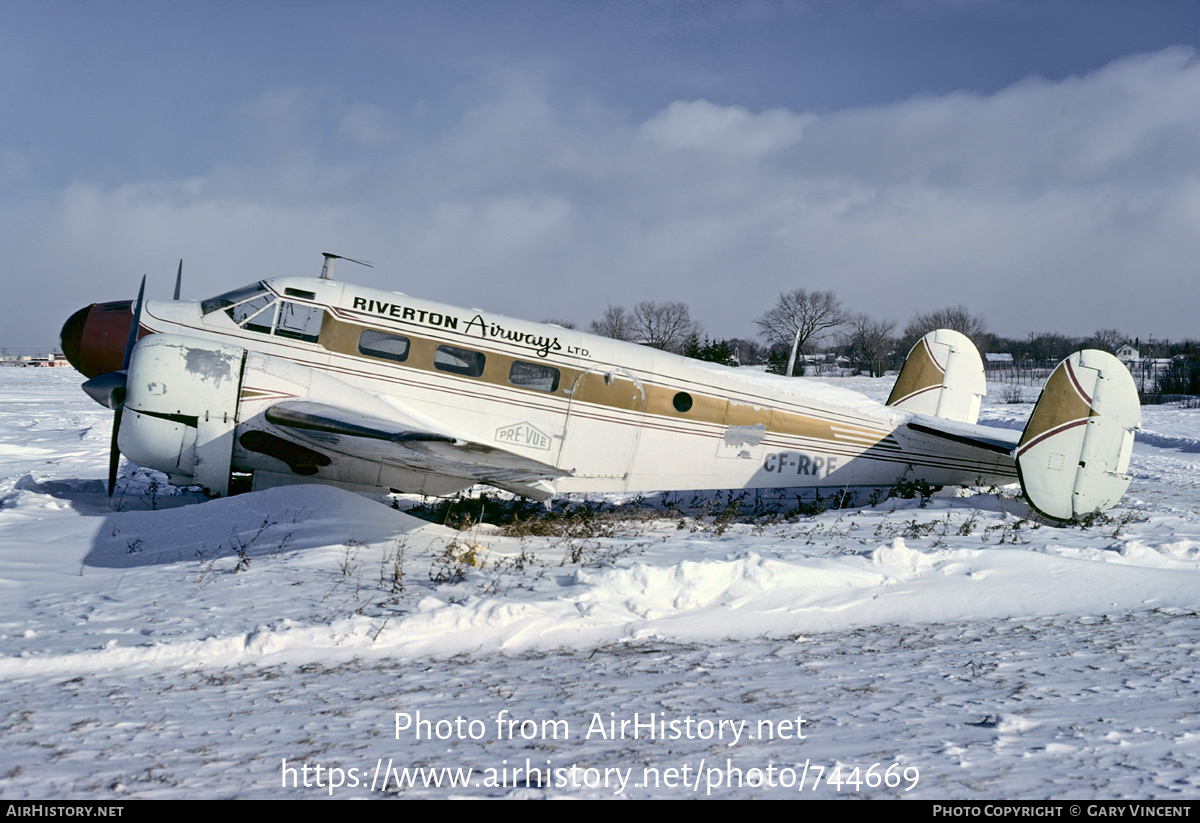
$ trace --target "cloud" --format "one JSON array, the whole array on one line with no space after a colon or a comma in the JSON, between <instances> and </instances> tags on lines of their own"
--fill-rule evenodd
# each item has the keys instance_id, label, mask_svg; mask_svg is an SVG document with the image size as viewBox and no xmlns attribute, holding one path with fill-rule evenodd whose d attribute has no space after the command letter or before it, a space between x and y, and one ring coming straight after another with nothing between
<instances>
[{"instance_id":1,"label":"cloud","mask_svg":"<svg viewBox=\"0 0 1200 823\"><path fill-rule=\"evenodd\" d=\"M704 100L676 101L640 120L556 87L551 77L528 70L498 72L448 124L410 128L408 113L365 102L345 102L332 90L296 88L263 97L240 110L248 145L232 146L225 162L182 180L139 181L108 187L82 181L19 210L20 236L0 226L6 244L27 250L26 265L56 268L40 304L56 323L84 297L60 286L82 270L94 277L87 300L124 295L131 270L167 268L180 254L212 293L261 276L319 270L319 251L333 251L374 260L378 268L339 276L459 304L466 303L525 317L557 316L586 323L611 302L630 304L646 299L685 299L715 334L746 336L777 293L799 287L836 290L851 308L903 322L917 310L966 302L1002 334L1055 330L1080 334L1111 325L1139 335L1196 336L1191 302L1177 297L1194 276L1200 213L1200 67L1192 50L1178 48L1122 59L1088 74L1055 81L1031 78L989 95L961 92L818 114L775 109L759 112Z\"/></svg>"},{"instance_id":2,"label":"cloud","mask_svg":"<svg viewBox=\"0 0 1200 823\"><path fill-rule=\"evenodd\" d=\"M719 106L703 100L689 102L675 102L643 124L639 131L643 138L666 150L691 150L721 154L733 154L757 158L795 144L802 140L805 124L815 118L772 109L757 116L738 106Z\"/></svg>"},{"instance_id":3,"label":"cloud","mask_svg":"<svg viewBox=\"0 0 1200 823\"><path fill-rule=\"evenodd\" d=\"M807 148L824 169L890 183L923 182L936 187L959 185L1035 189L1119 180L1129 184L1157 183L1181 163L1189 167L1190 144L1198 135L1200 92L1194 53L1185 48L1120 60L1089 75L1056 82L1028 79L990 96L959 93L837 113L821 119L810 128Z\"/></svg>"},{"instance_id":4,"label":"cloud","mask_svg":"<svg viewBox=\"0 0 1200 823\"><path fill-rule=\"evenodd\" d=\"M404 131L396 121L396 116L379 106L361 103L355 103L347 107L340 119L337 133L339 138L357 147L372 148L393 146L404 137Z\"/></svg>"}]
</instances>

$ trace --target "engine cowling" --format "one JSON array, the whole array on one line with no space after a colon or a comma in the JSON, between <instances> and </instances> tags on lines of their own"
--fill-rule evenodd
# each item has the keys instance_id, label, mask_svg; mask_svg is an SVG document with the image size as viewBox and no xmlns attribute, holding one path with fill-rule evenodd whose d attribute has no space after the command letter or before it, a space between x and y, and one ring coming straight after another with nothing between
<instances>
[{"instance_id":1,"label":"engine cowling","mask_svg":"<svg viewBox=\"0 0 1200 823\"><path fill-rule=\"evenodd\" d=\"M167 473L172 483L203 486L211 495L226 495L229 491L231 464L246 351L241 347L170 334L155 334L142 339L133 350L129 366L125 403L118 441L121 452L134 463Z\"/></svg>"}]
</instances>

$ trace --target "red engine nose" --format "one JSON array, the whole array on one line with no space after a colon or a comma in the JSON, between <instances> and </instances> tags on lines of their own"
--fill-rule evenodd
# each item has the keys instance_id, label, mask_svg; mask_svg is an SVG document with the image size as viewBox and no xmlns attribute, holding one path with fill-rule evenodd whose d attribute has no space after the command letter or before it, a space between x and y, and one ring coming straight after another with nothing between
<instances>
[{"instance_id":1,"label":"red engine nose","mask_svg":"<svg viewBox=\"0 0 1200 823\"><path fill-rule=\"evenodd\" d=\"M132 300L123 300L91 305L76 312L66 321L61 332L62 349L69 362L80 372L89 378L121 369L132 318Z\"/></svg>"}]
</instances>

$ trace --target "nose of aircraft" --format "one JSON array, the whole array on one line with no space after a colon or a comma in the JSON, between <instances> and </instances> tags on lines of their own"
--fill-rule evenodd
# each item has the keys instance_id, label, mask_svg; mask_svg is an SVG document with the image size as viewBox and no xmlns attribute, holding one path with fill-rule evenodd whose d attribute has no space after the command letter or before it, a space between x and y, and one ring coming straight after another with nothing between
<instances>
[{"instance_id":1,"label":"nose of aircraft","mask_svg":"<svg viewBox=\"0 0 1200 823\"><path fill-rule=\"evenodd\" d=\"M132 301L126 300L91 305L78 310L65 323L61 332L62 349L69 362L80 372L89 378L121 369L130 327L133 319Z\"/></svg>"},{"instance_id":2,"label":"nose of aircraft","mask_svg":"<svg viewBox=\"0 0 1200 823\"><path fill-rule=\"evenodd\" d=\"M62 350L68 360L76 369L80 371L80 358L82 338L87 318L93 306L89 306L81 309L71 315L65 323L60 333L60 338Z\"/></svg>"}]
</instances>

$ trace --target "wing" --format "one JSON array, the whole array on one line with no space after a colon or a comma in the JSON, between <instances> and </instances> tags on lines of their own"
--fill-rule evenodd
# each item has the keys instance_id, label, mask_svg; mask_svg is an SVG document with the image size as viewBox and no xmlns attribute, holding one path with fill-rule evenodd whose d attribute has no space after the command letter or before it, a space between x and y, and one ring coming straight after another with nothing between
<instances>
[{"instance_id":1,"label":"wing","mask_svg":"<svg viewBox=\"0 0 1200 823\"><path fill-rule=\"evenodd\" d=\"M398 410L385 417L316 401L296 400L275 404L264 413L267 421L318 447L369 460L383 460L419 471L470 479L539 500L548 500L554 493L552 481L569 474L548 464L496 447L468 440Z\"/></svg>"}]
</instances>

